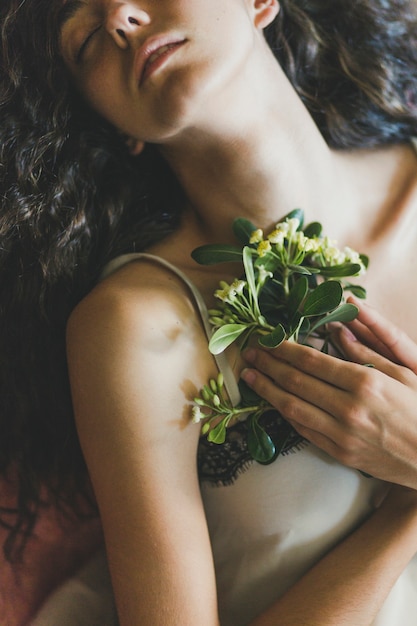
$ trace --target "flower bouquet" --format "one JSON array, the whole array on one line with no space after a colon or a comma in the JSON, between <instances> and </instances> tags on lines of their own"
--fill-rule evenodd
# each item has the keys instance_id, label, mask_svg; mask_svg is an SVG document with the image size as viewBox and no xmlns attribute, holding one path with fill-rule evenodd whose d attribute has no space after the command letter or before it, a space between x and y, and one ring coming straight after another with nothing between
<instances>
[{"instance_id":1,"label":"flower bouquet","mask_svg":"<svg viewBox=\"0 0 417 626\"><path fill-rule=\"evenodd\" d=\"M296 209L284 217L268 235L244 218L235 219L233 229L236 239L242 243L242 247L220 244L202 246L193 251L192 256L199 264L210 265L227 262L242 263L242 275L229 284L222 280L214 295L219 301L218 308L209 310L213 333L208 347L215 356L236 341L242 351L255 336L263 347L272 348L287 340L310 345L319 343L321 351L328 352L332 342L329 323L353 321L358 313L357 307L345 301L344 294L346 290L363 299L367 294L361 286L348 282L349 278L363 274L368 264L368 258L349 248L339 249L334 241L323 235L321 223L313 222L304 227L304 215L302 210ZM248 420L247 445L252 458L261 463L270 463L279 455L292 431L290 425L281 418L282 426L279 441L272 441L261 422L262 415L272 407L240 381L241 402L234 407L225 394L223 376L220 374L203 387L192 411L194 423L203 421L202 432L211 443L222 444L226 441L227 428L242 419Z\"/></svg>"}]
</instances>

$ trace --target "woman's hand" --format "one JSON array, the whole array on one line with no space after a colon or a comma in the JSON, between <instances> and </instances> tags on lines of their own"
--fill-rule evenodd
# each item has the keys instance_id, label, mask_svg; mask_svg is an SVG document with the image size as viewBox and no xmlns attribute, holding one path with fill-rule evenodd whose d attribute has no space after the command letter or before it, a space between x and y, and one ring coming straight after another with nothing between
<instances>
[{"instance_id":1,"label":"woman's hand","mask_svg":"<svg viewBox=\"0 0 417 626\"><path fill-rule=\"evenodd\" d=\"M361 308L358 318L347 327L342 326L335 331L338 344L349 362L324 354L317 350L287 341L274 350L250 349L244 356L252 368L243 371L242 377L256 392L275 406L300 434L344 464L361 470L381 479L417 489L417 345L401 331L370 307L351 298Z\"/></svg>"}]
</instances>

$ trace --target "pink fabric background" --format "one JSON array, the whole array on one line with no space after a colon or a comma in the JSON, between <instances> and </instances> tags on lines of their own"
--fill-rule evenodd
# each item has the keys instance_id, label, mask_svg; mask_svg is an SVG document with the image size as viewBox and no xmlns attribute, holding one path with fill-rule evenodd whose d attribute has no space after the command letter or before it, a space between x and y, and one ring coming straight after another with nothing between
<instances>
[{"instance_id":1,"label":"pink fabric background","mask_svg":"<svg viewBox=\"0 0 417 626\"><path fill-rule=\"evenodd\" d=\"M45 507L36 525L34 533L27 545L22 563L12 565L4 558L2 547L8 531L0 527L0 626L27 626L34 614L49 594L80 567L102 544L102 534L99 520L97 519L82 522L66 519L52 507ZM13 484L2 479L0 483L0 505L11 508L15 506L15 492Z\"/></svg>"}]
</instances>

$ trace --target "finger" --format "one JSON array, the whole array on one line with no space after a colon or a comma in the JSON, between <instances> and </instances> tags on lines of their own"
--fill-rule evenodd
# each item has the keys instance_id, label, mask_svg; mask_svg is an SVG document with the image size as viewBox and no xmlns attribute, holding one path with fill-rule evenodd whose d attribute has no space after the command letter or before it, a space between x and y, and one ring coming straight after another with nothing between
<instances>
[{"instance_id":1,"label":"finger","mask_svg":"<svg viewBox=\"0 0 417 626\"><path fill-rule=\"evenodd\" d=\"M317 371L313 369L313 374L301 370L286 361L280 361L267 352L260 351L254 365L258 368L278 385L283 390L333 415L339 415L342 410L346 400L345 397L346 392L338 387L334 387L331 383L324 381L316 376Z\"/></svg>"},{"instance_id":2,"label":"finger","mask_svg":"<svg viewBox=\"0 0 417 626\"><path fill-rule=\"evenodd\" d=\"M337 344L348 359L355 362L363 365L368 364L373 366L381 372L390 377L401 382L405 383L409 381L410 374L414 376L409 369L399 365L365 345L360 341L358 341L356 336L351 333L350 330L342 326L333 332Z\"/></svg>"},{"instance_id":3,"label":"finger","mask_svg":"<svg viewBox=\"0 0 417 626\"><path fill-rule=\"evenodd\" d=\"M369 328L356 319L350 322L345 325L361 343L369 347L379 354L392 361L397 362L395 355L391 352L383 342L377 338Z\"/></svg>"},{"instance_id":4,"label":"finger","mask_svg":"<svg viewBox=\"0 0 417 626\"><path fill-rule=\"evenodd\" d=\"M322 412L333 421L344 422L347 409L352 404L352 397L350 390L346 390L324 381L314 375L302 371L285 361L279 360L268 351L258 350L251 358L252 364L262 376L256 378L257 392L261 386L261 395L280 411L285 413L285 417L290 417L290 411L303 410L303 421L308 414L310 428L322 429L323 425L313 425L313 422ZM347 369L356 368L363 375L363 368L342 361ZM356 378L348 372L348 378ZM351 385L353 389L357 389L352 381ZM318 352L311 349L307 349L312 352ZM300 418L292 417L298 421ZM296 402L295 398L301 402Z\"/></svg>"},{"instance_id":5,"label":"finger","mask_svg":"<svg viewBox=\"0 0 417 626\"><path fill-rule=\"evenodd\" d=\"M326 412L321 410L286 392L273 384L267 377L255 370L247 369L242 372L242 378L261 396L269 401L300 435L343 464L353 467L359 466L359 461L357 455L358 442L345 427Z\"/></svg>"},{"instance_id":6,"label":"finger","mask_svg":"<svg viewBox=\"0 0 417 626\"><path fill-rule=\"evenodd\" d=\"M359 308L358 320L372 332L376 338L384 344L401 364L411 369L417 373L417 347L416 343L412 341L410 337L395 325L385 318L372 307L364 303L352 296L348 300Z\"/></svg>"},{"instance_id":7,"label":"finger","mask_svg":"<svg viewBox=\"0 0 417 626\"><path fill-rule=\"evenodd\" d=\"M337 439L339 427L336 420L328 413L320 408L315 406L301 398L288 392L277 385L268 377L256 370L250 369L244 369L241 375L242 379L259 395L265 399L274 407L278 410L281 415L291 423L301 434L300 429L312 431L320 433L327 438L336 441Z\"/></svg>"},{"instance_id":8,"label":"finger","mask_svg":"<svg viewBox=\"0 0 417 626\"><path fill-rule=\"evenodd\" d=\"M297 370L313 377L316 381L321 380L337 388L350 391L356 386L359 366L355 363L350 363L322 352L314 348L288 341L284 341L281 345L274 349L250 349L243 355L248 362L274 379L274 373L277 361L284 361L291 365Z\"/></svg>"},{"instance_id":9,"label":"finger","mask_svg":"<svg viewBox=\"0 0 417 626\"><path fill-rule=\"evenodd\" d=\"M341 463L349 465L344 449L339 446L336 442L324 434L297 423L293 422L291 424L296 431L305 439Z\"/></svg>"}]
</instances>

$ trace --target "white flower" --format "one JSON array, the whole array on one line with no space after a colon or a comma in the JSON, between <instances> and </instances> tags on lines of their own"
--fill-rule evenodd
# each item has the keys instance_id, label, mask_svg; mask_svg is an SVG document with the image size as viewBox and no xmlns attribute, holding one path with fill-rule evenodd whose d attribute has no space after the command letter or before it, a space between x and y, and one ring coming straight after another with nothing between
<instances>
[{"instance_id":1,"label":"white flower","mask_svg":"<svg viewBox=\"0 0 417 626\"><path fill-rule=\"evenodd\" d=\"M359 253L347 246L344 249L345 259L347 262L354 263L362 264Z\"/></svg>"},{"instance_id":2,"label":"white flower","mask_svg":"<svg viewBox=\"0 0 417 626\"><path fill-rule=\"evenodd\" d=\"M249 243L251 243L252 244L261 242L263 239L263 231L260 229L256 229L258 230L253 231L250 238Z\"/></svg>"},{"instance_id":3,"label":"white flower","mask_svg":"<svg viewBox=\"0 0 417 626\"><path fill-rule=\"evenodd\" d=\"M232 303L236 298L236 297L242 293L246 285L246 282L241 280L236 279L230 285L224 281L220 281L219 286L220 284L221 289L216 290L214 294L216 298L217 298L226 303Z\"/></svg>"},{"instance_id":4,"label":"white flower","mask_svg":"<svg viewBox=\"0 0 417 626\"><path fill-rule=\"evenodd\" d=\"M308 239L301 231L299 231L295 233L293 237L293 241L297 246L300 250L305 250L305 246L307 245Z\"/></svg>"},{"instance_id":5,"label":"white flower","mask_svg":"<svg viewBox=\"0 0 417 626\"><path fill-rule=\"evenodd\" d=\"M278 223L276 225L276 231L282 232L285 235L283 236L287 236L288 233L290 228L288 221L287 219L287 221Z\"/></svg>"},{"instance_id":6,"label":"white flower","mask_svg":"<svg viewBox=\"0 0 417 626\"><path fill-rule=\"evenodd\" d=\"M276 228L269 234L267 238L271 243L281 247L283 246L285 238L285 234L283 230L281 229Z\"/></svg>"},{"instance_id":7,"label":"white flower","mask_svg":"<svg viewBox=\"0 0 417 626\"><path fill-rule=\"evenodd\" d=\"M216 298L217 298L224 302L228 302L230 301L231 291L233 291L231 285L224 281L220 281L219 283L220 289L216 290L214 294ZM233 293L232 296L233 298Z\"/></svg>"},{"instance_id":8,"label":"white flower","mask_svg":"<svg viewBox=\"0 0 417 626\"><path fill-rule=\"evenodd\" d=\"M320 243L318 239L314 238L307 238L307 239L304 246L304 251L307 253L313 252L314 253L319 251L320 247Z\"/></svg>"},{"instance_id":9,"label":"white flower","mask_svg":"<svg viewBox=\"0 0 417 626\"><path fill-rule=\"evenodd\" d=\"M345 255L340 250L337 246L337 240L332 240L326 237L322 240L321 251L325 261L331 266L343 264L345 261Z\"/></svg>"},{"instance_id":10,"label":"white flower","mask_svg":"<svg viewBox=\"0 0 417 626\"><path fill-rule=\"evenodd\" d=\"M214 296L220 300L224 302L227 302L228 300L229 292L229 288L225 288L223 289L219 289L215 291Z\"/></svg>"},{"instance_id":11,"label":"white flower","mask_svg":"<svg viewBox=\"0 0 417 626\"><path fill-rule=\"evenodd\" d=\"M366 272L366 267L361 258L360 254L356 251L347 246L344 249L345 258L346 262L355 263L355 264L359 264L361 268L358 274L362 274Z\"/></svg>"},{"instance_id":12,"label":"white flower","mask_svg":"<svg viewBox=\"0 0 417 626\"><path fill-rule=\"evenodd\" d=\"M193 406L192 409L192 423L196 424L200 423L201 420L205 418L204 414L201 410L199 406Z\"/></svg>"},{"instance_id":13,"label":"white flower","mask_svg":"<svg viewBox=\"0 0 417 626\"><path fill-rule=\"evenodd\" d=\"M330 246L323 250L323 255L327 263L331 265L339 265L345 263L345 257L343 253L336 247Z\"/></svg>"},{"instance_id":14,"label":"white flower","mask_svg":"<svg viewBox=\"0 0 417 626\"><path fill-rule=\"evenodd\" d=\"M273 278L273 273L270 271L266 270L264 265L260 265L258 268L258 279L260 284L263 286L268 277L269 278Z\"/></svg>"},{"instance_id":15,"label":"white flower","mask_svg":"<svg viewBox=\"0 0 417 626\"><path fill-rule=\"evenodd\" d=\"M258 255L262 258L263 257L270 251L271 251L271 245L270 241L266 240L265 241L261 241L258 246L257 251Z\"/></svg>"},{"instance_id":16,"label":"white flower","mask_svg":"<svg viewBox=\"0 0 417 626\"><path fill-rule=\"evenodd\" d=\"M288 238L290 239L294 236L298 229L300 225L300 220L297 218L287 218L287 223L289 228L288 233Z\"/></svg>"},{"instance_id":17,"label":"white flower","mask_svg":"<svg viewBox=\"0 0 417 626\"><path fill-rule=\"evenodd\" d=\"M242 280L235 279L232 284L231 287L231 291L238 295L242 294L243 291L246 285L246 282Z\"/></svg>"}]
</instances>

